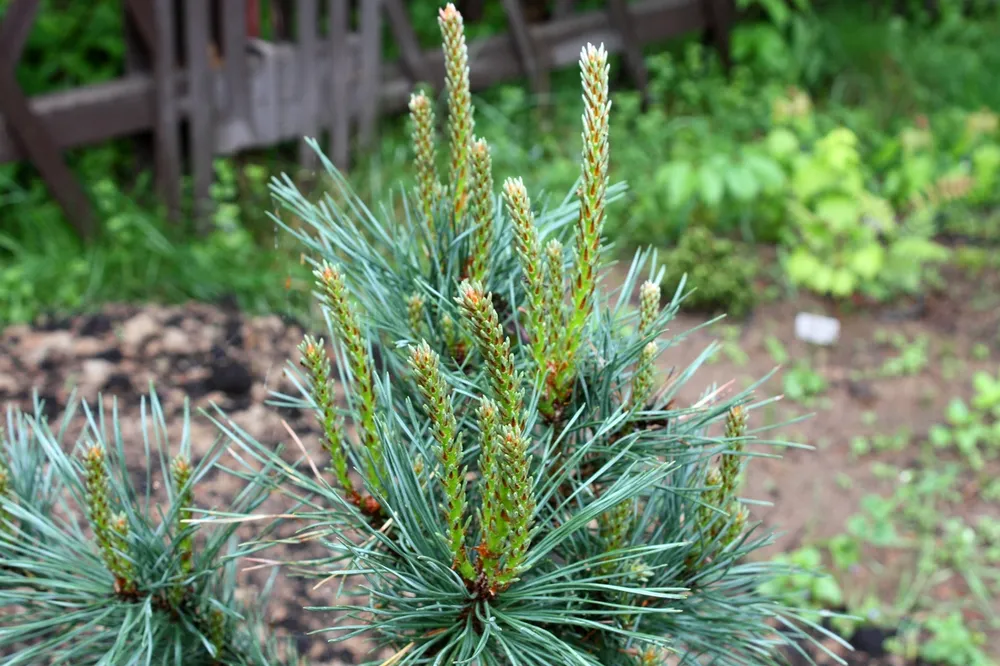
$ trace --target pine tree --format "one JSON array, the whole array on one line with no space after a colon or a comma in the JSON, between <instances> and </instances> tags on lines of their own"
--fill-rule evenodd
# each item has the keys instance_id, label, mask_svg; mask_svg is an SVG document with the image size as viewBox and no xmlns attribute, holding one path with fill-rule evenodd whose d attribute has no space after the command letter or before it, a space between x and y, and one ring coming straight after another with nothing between
<instances>
[{"instance_id":1,"label":"pine tree","mask_svg":"<svg viewBox=\"0 0 1000 666\"><path fill-rule=\"evenodd\" d=\"M769 542L736 495L747 447L762 446L746 428L756 405L749 391L728 398L712 388L694 406L677 406L681 386L695 381L711 349L668 382L656 362L671 342L663 336L682 294L663 304L655 253L639 252L617 294L601 289L603 220L624 189L609 182L611 104L605 48L588 45L581 51L582 117L581 176L573 195L555 205L539 205L522 178L506 179L495 193L488 137L476 136L462 17L451 4L440 11L447 90L446 146L439 146L431 101L419 92L410 103L416 188L405 196L401 219L375 213L355 195L314 144L337 190L320 205L310 202L287 177L273 183L273 193L282 210L302 223L293 233L314 253L320 294L330 292L322 272L335 265L342 296L326 299L335 357L345 360L344 383L359 436L336 435L362 480L353 490L340 472L315 476L316 464L283 468L285 491L311 501L296 514L302 535L328 525L337 544L326 560L314 563L316 577L342 577L346 592L368 595L368 607L338 606L329 621L341 638L364 632L396 653L389 664L578 665L628 666L658 663L766 664L780 661L778 646L801 635L793 612L758 591L777 570L746 557ZM283 397L285 405L314 409L324 428L331 420L330 393L305 380L303 398ZM279 454L242 435L233 441L254 457L277 461ZM376 372L364 371L360 357L381 359ZM352 325L346 327L340 301L349 302ZM367 509L355 499L359 492L372 499ZM447 156L448 169L436 168L437 155ZM347 580L354 573L364 579L356 587Z\"/></svg>"}]
</instances>

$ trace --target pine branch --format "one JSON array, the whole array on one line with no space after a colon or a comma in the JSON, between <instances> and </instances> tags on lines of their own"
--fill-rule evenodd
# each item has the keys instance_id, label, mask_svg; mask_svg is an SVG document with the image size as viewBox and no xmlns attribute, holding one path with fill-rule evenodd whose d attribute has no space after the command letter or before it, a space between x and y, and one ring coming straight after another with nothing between
<instances>
[{"instance_id":1,"label":"pine branch","mask_svg":"<svg viewBox=\"0 0 1000 666\"><path fill-rule=\"evenodd\" d=\"M491 381L494 398L500 406L503 423L512 427L515 431L520 432L522 428L523 390L520 375L516 370L510 341L504 334L496 311L492 302L492 294L484 293L482 285L465 281L460 285L460 295L457 299L465 319L471 330L472 336L478 351L483 358Z\"/></svg>"},{"instance_id":2,"label":"pine branch","mask_svg":"<svg viewBox=\"0 0 1000 666\"><path fill-rule=\"evenodd\" d=\"M436 168L436 153L434 145L434 131L435 121L432 103L422 91L411 95L409 106L411 125L411 139L415 154L414 167L416 174L418 196L425 225L431 240L435 239L436 235L434 212L442 186L438 179Z\"/></svg>"},{"instance_id":3,"label":"pine branch","mask_svg":"<svg viewBox=\"0 0 1000 666\"><path fill-rule=\"evenodd\" d=\"M470 163L474 126L469 77L468 56L462 16L451 2L439 11L438 21L442 34L448 96L448 119L450 142L450 186L454 212L453 225L457 228L464 218L468 206Z\"/></svg>"},{"instance_id":4,"label":"pine branch","mask_svg":"<svg viewBox=\"0 0 1000 666\"><path fill-rule=\"evenodd\" d=\"M608 181L609 129L609 115L611 104L609 96L607 53L602 47L588 46L581 52L581 77L583 86L585 107L584 113L582 182L579 191L581 205L576 234L576 268L573 280L572 305L562 358L568 368L557 381L558 390L565 392L568 388L581 338L581 332L592 310L592 299L597 279L601 234L605 219L606 196Z\"/></svg>"},{"instance_id":5,"label":"pine branch","mask_svg":"<svg viewBox=\"0 0 1000 666\"><path fill-rule=\"evenodd\" d=\"M472 241L472 255L469 280L486 284L491 263L494 237L494 228L495 204L493 188L492 163L489 148L485 140L476 138L472 146L472 172L473 176L472 207L473 220L476 227Z\"/></svg>"},{"instance_id":6,"label":"pine branch","mask_svg":"<svg viewBox=\"0 0 1000 666\"><path fill-rule=\"evenodd\" d=\"M528 288L527 322L526 329L531 341L532 355L539 373L544 374L547 369L547 352L550 345L549 334L549 325L551 318L546 298L545 265L542 259L539 239L529 198L523 182L520 178L512 178L505 181L503 190L507 209L515 227L516 247Z\"/></svg>"},{"instance_id":7,"label":"pine branch","mask_svg":"<svg viewBox=\"0 0 1000 666\"><path fill-rule=\"evenodd\" d=\"M299 348L302 357L301 362L307 371L310 392L317 409L317 419L322 429L324 447L331 459L331 470L341 487L353 501L358 502L359 497L349 476L347 455L345 450L346 444L343 438L343 420L337 413L330 374L330 362L322 341L306 336Z\"/></svg>"},{"instance_id":8,"label":"pine branch","mask_svg":"<svg viewBox=\"0 0 1000 666\"><path fill-rule=\"evenodd\" d=\"M375 424L376 402L373 381L372 362L365 339L362 335L358 315L353 305L349 302L347 290L340 269L325 263L316 273L325 305L329 310L334 327L345 347L353 378L353 389L359 399L359 433L362 445L371 454L371 462L367 469L366 481L375 489L382 487L378 476L382 466L382 451Z\"/></svg>"},{"instance_id":9,"label":"pine branch","mask_svg":"<svg viewBox=\"0 0 1000 666\"><path fill-rule=\"evenodd\" d=\"M468 580L473 580L475 574L465 550L465 534L468 523L466 516L466 495L465 470L462 466L463 453L462 436L458 429L450 393L439 368L439 356L424 342L419 346L411 348L410 361L418 384L425 400L425 407L431 421L435 438L440 448L440 461L443 472L441 479L446 499L445 505L449 530L449 547L454 559L454 567Z\"/></svg>"}]
</instances>

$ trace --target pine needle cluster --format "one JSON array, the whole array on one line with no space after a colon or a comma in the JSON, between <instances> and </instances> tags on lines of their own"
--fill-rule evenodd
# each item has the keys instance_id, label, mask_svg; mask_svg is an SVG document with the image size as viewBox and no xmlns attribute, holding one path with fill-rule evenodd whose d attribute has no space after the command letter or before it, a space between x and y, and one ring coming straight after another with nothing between
<instances>
[{"instance_id":1,"label":"pine needle cluster","mask_svg":"<svg viewBox=\"0 0 1000 666\"><path fill-rule=\"evenodd\" d=\"M171 447L160 403L154 391L142 404L142 440L125 442L118 427L117 410L83 408L89 425L76 441L67 441L67 427L79 406L74 400L54 433L38 400L33 415L8 409L0 453L0 653L5 665L70 664L236 666L297 665L294 646L263 639L262 604L246 606L235 597L236 523L203 529L189 520L195 510L192 491L222 453L216 449L192 465L189 414L185 409L182 441ZM264 471L228 507L244 513L253 512L267 496ZM140 479L131 475L125 464L125 447L142 450L148 463ZM165 493L153 495L153 487L162 483Z\"/></svg>"},{"instance_id":2,"label":"pine needle cluster","mask_svg":"<svg viewBox=\"0 0 1000 666\"><path fill-rule=\"evenodd\" d=\"M382 666L651 666L655 664L766 664L782 662L781 650L818 628L761 591L765 583L788 572L750 557L772 538L751 520L739 489L747 458L779 445L748 425L757 407L751 392L698 386L698 369L715 350L709 347L688 366L662 372L662 361L678 338L665 335L683 297L683 284L665 300L655 252L638 252L616 288L601 288L608 252L601 235L608 208L625 190L609 181L611 102L606 49L588 44L579 54L582 93L581 172L577 186L561 200L536 193L518 176L496 177L487 140L476 135L464 27L460 13L450 3L439 12L445 62L446 114L419 91L410 100L415 184L376 210L365 204L311 140L332 186L320 201L312 201L286 176L272 182L277 222L310 252L328 338L305 337L288 371L300 395L275 395L274 404L313 412L327 465L302 446L289 450L259 443L217 409L211 417L224 435L248 489L224 512L194 507L192 490L217 462L221 449L195 463L186 441L172 458L163 447L154 452L170 491L168 505L155 507L135 489L124 466L121 433L106 437L103 419L69 452L41 419L13 418L0 473L0 606L24 610L0 632L0 649L16 649L13 664L37 663L40 655L75 664L296 664L245 620L261 617L259 607L244 608L233 599L233 558L270 547L276 527L290 522L295 534L279 543L318 543L327 556L289 564L288 573L330 583L330 606L308 610L327 614L332 641L364 635L393 655ZM269 491L286 495L295 507L229 555L222 554L237 524L262 525L255 511ZM446 117L446 147L441 150L436 116ZM164 427L153 395L154 429Z\"/></svg>"}]
</instances>

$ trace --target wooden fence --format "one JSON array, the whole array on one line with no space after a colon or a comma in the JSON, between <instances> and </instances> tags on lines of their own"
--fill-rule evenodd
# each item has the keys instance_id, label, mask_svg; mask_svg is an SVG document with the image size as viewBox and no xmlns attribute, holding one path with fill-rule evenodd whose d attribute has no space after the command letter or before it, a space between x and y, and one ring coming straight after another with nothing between
<instances>
[{"instance_id":1,"label":"wooden fence","mask_svg":"<svg viewBox=\"0 0 1000 666\"><path fill-rule=\"evenodd\" d=\"M421 50L403 0L315 0L270 0L271 40L260 39L261 0L122 0L126 20L127 74L118 80L26 99L17 82L14 71L39 9L40 0L11 0L0 22L0 163L29 159L83 237L94 233L94 217L87 195L60 155L64 150L128 136L150 136L158 187L173 218L181 215L181 173L191 173L196 218L209 211L214 157L288 141L300 141L302 166L312 168L315 156L301 141L302 136L325 137L326 152L339 167L348 167L352 143L361 148L372 142L379 114L404 110L413 87L422 82L439 87L445 74L441 50ZM471 85L477 90L524 75L535 88L544 88L547 71L573 65L586 42L603 42L611 52L621 52L632 81L644 91L647 77L641 52L642 45L694 31L704 31L728 57L728 35L734 12L733 0L607 0L604 11L574 12L573 1L558 0L546 19L530 23L521 0L502 0L510 32L469 43ZM383 35L390 34L401 56L394 62L383 62ZM474 14L483 2L466 2L468 14Z\"/></svg>"}]
</instances>

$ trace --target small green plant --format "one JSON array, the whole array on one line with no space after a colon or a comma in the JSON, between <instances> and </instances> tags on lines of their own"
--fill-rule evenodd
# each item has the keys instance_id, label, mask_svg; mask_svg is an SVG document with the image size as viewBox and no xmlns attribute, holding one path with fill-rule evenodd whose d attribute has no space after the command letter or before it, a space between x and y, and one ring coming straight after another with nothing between
<instances>
[{"instance_id":1,"label":"small green plant","mask_svg":"<svg viewBox=\"0 0 1000 666\"><path fill-rule=\"evenodd\" d=\"M917 375L924 371L929 365L929 338L925 335L918 336L911 341L901 334L897 334L891 338L891 345L899 352L897 356L888 359L883 363L881 374L888 377L909 376Z\"/></svg>"},{"instance_id":2,"label":"small green plant","mask_svg":"<svg viewBox=\"0 0 1000 666\"><path fill-rule=\"evenodd\" d=\"M783 382L783 393L791 400L798 402L806 403L814 398L823 394L828 388L828 383L824 376L816 371L804 360L796 363L784 373Z\"/></svg>"},{"instance_id":3,"label":"small green plant","mask_svg":"<svg viewBox=\"0 0 1000 666\"><path fill-rule=\"evenodd\" d=\"M742 244L717 236L704 226L696 225L685 230L677 246L666 252L665 266L666 270L662 284L664 291L670 295L684 284L696 285L685 298L683 307L692 311L725 312L737 317L747 314L755 304L755 292L753 281L757 271L757 262Z\"/></svg>"},{"instance_id":4,"label":"small green plant","mask_svg":"<svg viewBox=\"0 0 1000 666\"><path fill-rule=\"evenodd\" d=\"M944 213L946 219L962 211L968 212L978 207L997 203L996 187L1000 179L1000 122L995 112L985 109L970 112L958 111L933 115L929 120L924 116L919 125L904 128L880 148L873 157L873 165L884 174L884 191L897 207L932 204Z\"/></svg>"},{"instance_id":5,"label":"small green plant","mask_svg":"<svg viewBox=\"0 0 1000 666\"><path fill-rule=\"evenodd\" d=\"M1000 452L1000 379L985 372L978 372L972 377L975 394L970 404L956 397L949 404L945 415L946 423L933 426L929 432L929 440L935 448L955 448L963 455L972 469L980 472L988 460L995 459Z\"/></svg>"},{"instance_id":6,"label":"small green plant","mask_svg":"<svg viewBox=\"0 0 1000 666\"><path fill-rule=\"evenodd\" d=\"M954 612L943 616L931 616L922 625L911 630L901 637L892 638L886 641L888 650L892 653L913 658L919 658L927 663L938 664L945 666L989 666L995 662L981 649L986 643L986 636L981 632L971 630L964 621L960 612Z\"/></svg>"},{"instance_id":7,"label":"small green plant","mask_svg":"<svg viewBox=\"0 0 1000 666\"><path fill-rule=\"evenodd\" d=\"M777 555L773 561L787 568L787 573L767 583L766 593L781 597L787 604L814 612L839 610L844 600L842 589L835 578L823 569L822 554L819 548L810 546L798 549L792 552Z\"/></svg>"}]
</instances>

